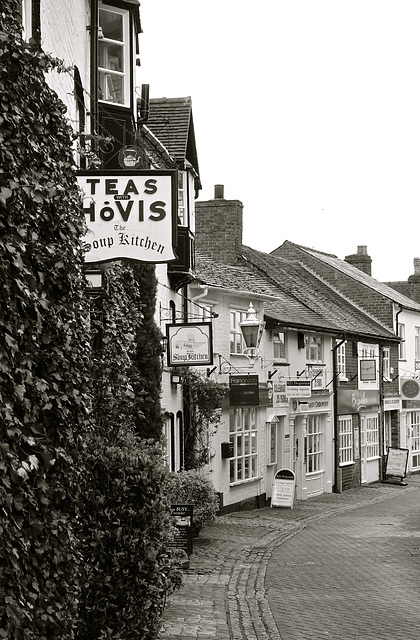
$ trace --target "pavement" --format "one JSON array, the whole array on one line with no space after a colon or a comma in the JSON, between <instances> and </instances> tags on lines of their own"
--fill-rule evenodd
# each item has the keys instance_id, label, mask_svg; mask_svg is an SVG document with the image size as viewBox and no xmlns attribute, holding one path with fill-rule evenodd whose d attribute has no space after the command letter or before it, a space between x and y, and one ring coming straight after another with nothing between
<instances>
[{"instance_id":1,"label":"pavement","mask_svg":"<svg viewBox=\"0 0 420 640\"><path fill-rule=\"evenodd\" d=\"M420 639L420 474L413 474L406 478L407 486L382 483L370 484L338 494L325 494L303 502L296 502L293 509L273 508L237 512L221 516L205 527L195 539L189 567L183 571L183 585L167 599L159 640L318 640L323 637L338 640L413 640Z\"/></svg>"},{"instance_id":2,"label":"pavement","mask_svg":"<svg viewBox=\"0 0 420 640\"><path fill-rule=\"evenodd\" d=\"M366 485L338 494L326 494L294 505L294 509L272 508L237 512L221 516L205 527L195 539L189 567L183 571L183 584L167 601L159 640L318 640L324 638L351 640L418 640L420 636L420 474L413 474L406 479L408 486L380 483Z\"/></svg>"}]
</instances>

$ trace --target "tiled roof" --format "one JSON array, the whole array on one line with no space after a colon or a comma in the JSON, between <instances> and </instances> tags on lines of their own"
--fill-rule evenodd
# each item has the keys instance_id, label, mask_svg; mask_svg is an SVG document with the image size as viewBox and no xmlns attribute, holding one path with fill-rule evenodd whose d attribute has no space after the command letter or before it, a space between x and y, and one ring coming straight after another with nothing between
<instances>
[{"instance_id":1,"label":"tiled roof","mask_svg":"<svg viewBox=\"0 0 420 640\"><path fill-rule=\"evenodd\" d=\"M301 246L288 241L284 243L290 246L295 246L302 251L307 253L357 281L396 303L401 305L405 308L420 312L420 305L414 301L388 285L379 281L365 273L356 267L343 260L331 254L328 254Z\"/></svg>"},{"instance_id":2,"label":"tiled roof","mask_svg":"<svg viewBox=\"0 0 420 640\"><path fill-rule=\"evenodd\" d=\"M247 247L242 247L242 256L237 266L215 263L210 257L196 254L196 276L199 281L215 288L228 289L242 293L266 295L268 299L264 303L265 315L285 325L310 328L338 333L342 332L382 337L390 340L395 337L390 331L367 316L328 288L302 266L283 259L256 251Z\"/></svg>"},{"instance_id":3,"label":"tiled roof","mask_svg":"<svg viewBox=\"0 0 420 640\"><path fill-rule=\"evenodd\" d=\"M266 274L269 279L301 304L303 308L302 315L294 315L294 323L314 324L315 326L327 328L334 331L384 337L388 339L396 338L393 332L368 315L316 277L302 265L270 254L266 254L247 247L243 247L243 255L245 259L261 272ZM290 321L282 318L285 309L277 308L276 303L269 302L266 306L268 315L282 322ZM316 324L314 313L319 318Z\"/></svg>"},{"instance_id":4,"label":"tiled roof","mask_svg":"<svg viewBox=\"0 0 420 640\"><path fill-rule=\"evenodd\" d=\"M188 161L194 168L197 174L199 174L198 162L193 122L191 97L171 98L154 98L150 100L150 108L148 120L146 124L147 128L157 137L167 150L169 154L175 158L177 162L182 164Z\"/></svg>"}]
</instances>

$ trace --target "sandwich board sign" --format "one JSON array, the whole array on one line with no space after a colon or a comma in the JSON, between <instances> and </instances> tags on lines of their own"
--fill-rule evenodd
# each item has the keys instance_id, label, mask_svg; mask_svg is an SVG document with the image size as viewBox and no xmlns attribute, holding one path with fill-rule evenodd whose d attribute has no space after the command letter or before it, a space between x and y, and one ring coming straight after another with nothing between
<instances>
[{"instance_id":1,"label":"sandwich board sign","mask_svg":"<svg viewBox=\"0 0 420 640\"><path fill-rule=\"evenodd\" d=\"M271 507L284 507L292 509L293 508L295 489L295 473L289 469L281 469L275 474L272 487Z\"/></svg>"}]
</instances>

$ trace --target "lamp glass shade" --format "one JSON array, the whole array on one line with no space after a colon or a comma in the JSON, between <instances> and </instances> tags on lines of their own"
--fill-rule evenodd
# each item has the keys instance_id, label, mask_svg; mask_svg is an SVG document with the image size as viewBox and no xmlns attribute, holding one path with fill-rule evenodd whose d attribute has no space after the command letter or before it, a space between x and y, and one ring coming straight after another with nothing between
<instances>
[{"instance_id":1,"label":"lamp glass shade","mask_svg":"<svg viewBox=\"0 0 420 640\"><path fill-rule=\"evenodd\" d=\"M261 323L256 316L256 312L251 302L247 312L246 318L243 322L239 323L240 328L247 348L251 348L258 347L258 345L260 334Z\"/></svg>"}]
</instances>

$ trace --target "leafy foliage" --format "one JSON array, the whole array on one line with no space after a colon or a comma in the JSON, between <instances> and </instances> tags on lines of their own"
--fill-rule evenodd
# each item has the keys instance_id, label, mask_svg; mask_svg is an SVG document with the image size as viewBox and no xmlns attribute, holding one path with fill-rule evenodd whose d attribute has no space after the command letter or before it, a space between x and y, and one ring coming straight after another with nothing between
<instances>
[{"instance_id":1,"label":"leafy foliage","mask_svg":"<svg viewBox=\"0 0 420 640\"><path fill-rule=\"evenodd\" d=\"M137 348L136 339L142 329L143 317L139 286L131 265L116 262L106 268L106 290L102 297L93 302L96 329L102 332L101 349L95 352L93 360L95 430L86 435L86 464L84 501L80 516L84 580L77 637L89 640L119 638L152 640L156 636L166 596L181 579L169 552L172 527L165 489L168 471L162 465L162 453L158 444L140 438L136 433L135 414L139 407L132 379L137 370L132 361Z\"/></svg>"},{"instance_id":2,"label":"leafy foliage","mask_svg":"<svg viewBox=\"0 0 420 640\"><path fill-rule=\"evenodd\" d=\"M193 505L193 534L198 535L203 526L214 520L219 506L219 502L217 494L210 479L198 470L189 470L170 475L168 486L168 493L172 504L182 504Z\"/></svg>"},{"instance_id":3,"label":"leafy foliage","mask_svg":"<svg viewBox=\"0 0 420 640\"><path fill-rule=\"evenodd\" d=\"M3 0L0 12L0 278L0 482L0 637L15 640L64 640L98 638L156 639L160 614L167 592L180 580L165 549L171 526L163 489L166 475L158 445L141 441L134 431L140 410L133 384L141 369L133 364L142 320L140 289L130 266L116 265L109 269L107 290L103 302L96 300L89 305L83 273L83 251L84 219L72 155L72 132L64 116L65 107L47 85L44 74L51 69L64 70L62 65L39 50L35 42L23 43L16 20L17 2ZM102 347L92 355L91 329L101 335Z\"/></svg>"},{"instance_id":4,"label":"leafy foliage","mask_svg":"<svg viewBox=\"0 0 420 640\"><path fill-rule=\"evenodd\" d=\"M32 44L23 43L13 16L16 12L15 4L7 0L2 5L2 30L0 34L0 334L3 338L0 345L0 535L0 638L71 638L80 583L74 524L80 485L80 470L77 464L81 426L88 421L89 391L89 350L85 282L82 272L83 253L80 239L85 227L73 164L71 131L63 116L65 108L45 82L44 72L59 65Z\"/></svg>"},{"instance_id":5,"label":"leafy foliage","mask_svg":"<svg viewBox=\"0 0 420 640\"><path fill-rule=\"evenodd\" d=\"M225 388L217 383L188 368L181 368L180 372L183 380L183 392L186 408L185 451L185 465L187 469L199 469L209 462L209 444L211 432L216 430L220 421L222 401L225 394Z\"/></svg>"}]
</instances>

